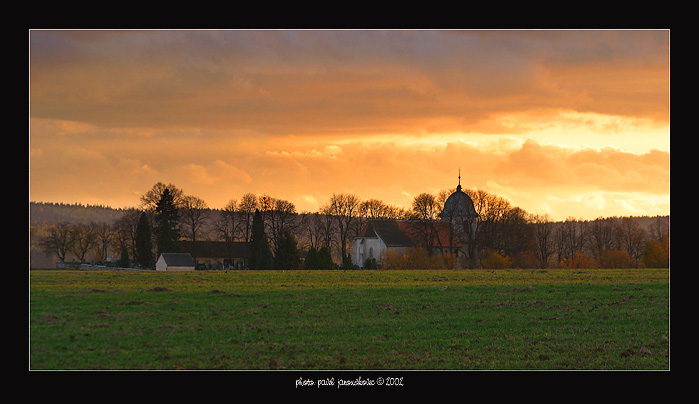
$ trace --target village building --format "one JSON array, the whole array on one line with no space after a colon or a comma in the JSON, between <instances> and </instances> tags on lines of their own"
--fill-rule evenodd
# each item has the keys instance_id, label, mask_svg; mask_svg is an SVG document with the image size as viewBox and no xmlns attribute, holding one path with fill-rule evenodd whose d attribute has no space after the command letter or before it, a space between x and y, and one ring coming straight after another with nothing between
<instances>
[{"instance_id":1,"label":"village building","mask_svg":"<svg viewBox=\"0 0 699 404\"><path fill-rule=\"evenodd\" d=\"M460 241L452 236L448 222L437 222L427 223L415 220L369 220L354 241L352 260L354 264L362 268L367 259L374 259L380 263L382 258L382 254L386 251L393 251L399 254L406 254L409 248L420 247L429 249L432 254L452 253L458 256L461 249Z\"/></svg>"},{"instance_id":2,"label":"village building","mask_svg":"<svg viewBox=\"0 0 699 404\"><path fill-rule=\"evenodd\" d=\"M416 220L371 220L366 223L354 241L353 245L352 262L362 269L367 259L374 259L380 264L382 255L386 251L394 251L400 254L407 253L409 248L419 247L428 249L432 254L452 253L456 256L459 267L464 268L476 266L478 260L475 239L476 233L476 223L478 216L471 198L462 190L459 173L459 183L455 192L448 197L440 214L440 220L428 222Z\"/></svg>"},{"instance_id":3,"label":"village building","mask_svg":"<svg viewBox=\"0 0 699 404\"><path fill-rule=\"evenodd\" d=\"M156 263L156 271L188 271L195 270L195 262L192 256L187 253L162 253Z\"/></svg>"},{"instance_id":4,"label":"village building","mask_svg":"<svg viewBox=\"0 0 699 404\"><path fill-rule=\"evenodd\" d=\"M196 260L197 264L207 269L245 269L250 252L249 242L202 241L178 241L179 252L188 253Z\"/></svg>"}]
</instances>

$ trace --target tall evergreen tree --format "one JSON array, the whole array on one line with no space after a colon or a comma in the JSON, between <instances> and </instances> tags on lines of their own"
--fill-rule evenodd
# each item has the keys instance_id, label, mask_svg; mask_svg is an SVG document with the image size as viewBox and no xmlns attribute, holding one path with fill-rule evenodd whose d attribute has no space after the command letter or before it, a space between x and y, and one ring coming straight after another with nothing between
<instances>
[{"instance_id":1,"label":"tall evergreen tree","mask_svg":"<svg viewBox=\"0 0 699 404\"><path fill-rule=\"evenodd\" d=\"M146 213L142 212L137 226L135 244L136 261L142 268L151 268L154 264L153 255L152 234L149 220Z\"/></svg>"},{"instance_id":2,"label":"tall evergreen tree","mask_svg":"<svg viewBox=\"0 0 699 404\"><path fill-rule=\"evenodd\" d=\"M355 265L353 263L350 255L348 254L346 254L343 258L342 269L355 269Z\"/></svg>"},{"instance_id":3,"label":"tall evergreen tree","mask_svg":"<svg viewBox=\"0 0 699 404\"><path fill-rule=\"evenodd\" d=\"M303 268L306 269L319 269L318 258L318 251L315 247L311 246L308 251L306 255L305 259L303 263Z\"/></svg>"},{"instance_id":4,"label":"tall evergreen tree","mask_svg":"<svg viewBox=\"0 0 699 404\"><path fill-rule=\"evenodd\" d=\"M119 260L117 265L121 268L129 268L131 264L129 259L128 252L126 245L122 245L121 247L121 251L120 260Z\"/></svg>"},{"instance_id":5,"label":"tall evergreen tree","mask_svg":"<svg viewBox=\"0 0 699 404\"><path fill-rule=\"evenodd\" d=\"M283 228L282 233L275 251L274 264L275 269L280 270L295 270L300 268L301 264L301 260L300 251L298 250L296 238L288 228Z\"/></svg>"},{"instance_id":6,"label":"tall evergreen tree","mask_svg":"<svg viewBox=\"0 0 699 404\"><path fill-rule=\"evenodd\" d=\"M330 249L326 246L320 248L318 252L317 260L318 264L318 269L328 270L331 269L335 269L335 265L332 259Z\"/></svg>"},{"instance_id":7,"label":"tall evergreen tree","mask_svg":"<svg viewBox=\"0 0 699 404\"><path fill-rule=\"evenodd\" d=\"M249 268L255 270L268 269L272 269L273 261L271 250L264 230L264 221L260 211L256 210L252 223L252 232L250 244L250 257Z\"/></svg>"},{"instance_id":8,"label":"tall evergreen tree","mask_svg":"<svg viewBox=\"0 0 699 404\"><path fill-rule=\"evenodd\" d=\"M177 243L179 239L178 218L178 210L174 202L173 196L167 188L163 192L160 199L157 204L155 209L156 233L157 246L158 254L178 252Z\"/></svg>"}]
</instances>

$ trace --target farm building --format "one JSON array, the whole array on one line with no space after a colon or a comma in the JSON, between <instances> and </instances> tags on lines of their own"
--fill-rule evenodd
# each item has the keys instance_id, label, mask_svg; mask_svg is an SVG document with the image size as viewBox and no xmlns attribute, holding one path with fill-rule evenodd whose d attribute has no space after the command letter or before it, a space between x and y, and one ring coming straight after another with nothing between
<instances>
[{"instance_id":1,"label":"farm building","mask_svg":"<svg viewBox=\"0 0 699 404\"><path fill-rule=\"evenodd\" d=\"M246 261L249 257L249 243L245 242L204 241L180 241L178 244L179 251L189 253L195 260L199 264L211 269L244 269L246 265Z\"/></svg>"},{"instance_id":2,"label":"farm building","mask_svg":"<svg viewBox=\"0 0 699 404\"><path fill-rule=\"evenodd\" d=\"M162 253L156 263L156 270L161 271L186 271L195 270L195 261L189 253Z\"/></svg>"}]
</instances>

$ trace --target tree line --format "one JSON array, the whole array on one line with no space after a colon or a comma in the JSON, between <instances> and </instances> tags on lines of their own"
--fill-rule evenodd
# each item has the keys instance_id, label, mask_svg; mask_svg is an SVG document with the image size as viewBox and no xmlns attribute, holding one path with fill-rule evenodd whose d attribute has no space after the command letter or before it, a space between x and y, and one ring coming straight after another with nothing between
<instances>
[{"instance_id":1,"label":"tree line","mask_svg":"<svg viewBox=\"0 0 699 404\"><path fill-rule=\"evenodd\" d=\"M156 257L163 252L177 252L177 240L199 241L206 240L249 243L251 255L246 265L252 269L309 269L354 268L350 256L352 242L367 221L377 219L413 220L425 224L425 228L439 220L445 202L455 189L443 190L434 195L427 193L417 194L408 210L374 199L362 200L354 194L336 193L315 212L298 212L294 203L267 195L244 194L240 199L231 199L223 209L210 209L203 199L185 193L174 185L160 182L142 196L138 208L126 210L113 223L57 223L41 241L42 250L64 261L71 256L81 262L100 262L115 255L120 257L119 265L152 268ZM503 198L485 191L463 189L473 200L478 216L472 247L479 252L476 268L520 268L667 267L669 263L669 217L656 217L650 226L642 227L637 219L628 217L599 218L591 221L579 220L571 217L562 222L555 222L545 215L532 215ZM420 266L420 261L404 260L405 265ZM368 267L377 267L375 263L367 263Z\"/></svg>"}]
</instances>

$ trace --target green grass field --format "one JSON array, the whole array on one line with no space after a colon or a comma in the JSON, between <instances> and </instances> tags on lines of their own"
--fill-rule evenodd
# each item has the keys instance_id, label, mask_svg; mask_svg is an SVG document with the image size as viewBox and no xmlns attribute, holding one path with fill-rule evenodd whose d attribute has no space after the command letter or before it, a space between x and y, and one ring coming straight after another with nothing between
<instances>
[{"instance_id":1,"label":"green grass field","mask_svg":"<svg viewBox=\"0 0 699 404\"><path fill-rule=\"evenodd\" d=\"M548 270L354 271L198 271L175 273L148 271L30 271L30 370L95 369L291 369L472 370L606 369L669 370L669 269L621 269L617 270Z\"/></svg>"}]
</instances>

